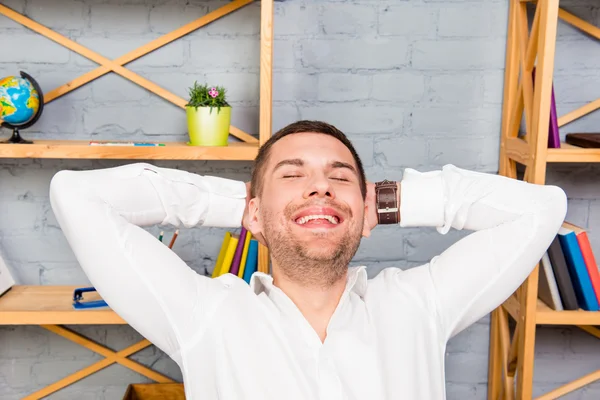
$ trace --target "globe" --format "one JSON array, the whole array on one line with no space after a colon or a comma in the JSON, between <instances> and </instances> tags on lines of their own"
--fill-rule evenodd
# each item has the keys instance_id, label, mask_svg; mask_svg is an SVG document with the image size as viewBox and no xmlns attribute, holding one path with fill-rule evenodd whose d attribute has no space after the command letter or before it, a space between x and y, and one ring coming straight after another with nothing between
<instances>
[{"instance_id":1,"label":"globe","mask_svg":"<svg viewBox=\"0 0 600 400\"><path fill-rule=\"evenodd\" d=\"M39 95L31 83L26 79L15 76L10 76L0 80L0 116L2 120L16 126L22 125L31 120L39 108Z\"/></svg>"},{"instance_id":2,"label":"globe","mask_svg":"<svg viewBox=\"0 0 600 400\"><path fill-rule=\"evenodd\" d=\"M7 142L14 143L32 143L21 138L19 133L19 129L23 129L32 125L40 117L43 107L43 95L39 86L35 80L27 74L21 71L19 76L9 76L4 78L0 78L0 121L2 126L13 130L13 137Z\"/></svg>"}]
</instances>

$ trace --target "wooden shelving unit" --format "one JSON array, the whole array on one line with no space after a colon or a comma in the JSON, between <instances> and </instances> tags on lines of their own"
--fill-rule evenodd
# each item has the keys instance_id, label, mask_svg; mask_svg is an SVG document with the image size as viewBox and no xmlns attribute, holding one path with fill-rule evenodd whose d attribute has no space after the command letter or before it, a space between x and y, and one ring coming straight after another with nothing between
<instances>
[{"instance_id":1,"label":"wooden shelving unit","mask_svg":"<svg viewBox=\"0 0 600 400\"><path fill-rule=\"evenodd\" d=\"M524 181L545 185L547 163L600 163L600 149L583 149L563 143L559 149L547 149L556 37L558 17L595 38L600 40L600 30L560 8L558 0L549 0L532 2L535 6L535 16L529 25L527 9L528 1L510 0L510 6L507 40L499 174L517 179L517 163L525 166ZM534 270L519 289L502 305L492 312L490 331L490 349L488 383L488 399L531 399L533 390L534 354L537 325L566 325L577 326L592 335L600 338L600 330L593 325L600 325L600 312L576 311L554 311L538 299L538 285L539 265ZM580 388L600 378L600 370L593 372L537 398L543 400L555 399ZM600 107L600 100L595 101L558 119L560 127L593 111ZM511 337L508 317L515 319L516 327ZM525 135L519 135L519 127L525 114ZM534 64L536 68L536 84L534 89L531 77Z\"/></svg>"},{"instance_id":2,"label":"wooden shelving unit","mask_svg":"<svg viewBox=\"0 0 600 400\"><path fill-rule=\"evenodd\" d=\"M273 0L261 0L260 43L260 101L259 132L258 139L234 126L230 127L230 134L240 140L223 147L204 147L188 146L184 143L168 143L159 147L105 146L90 146L89 141L75 140L35 140L33 144L0 144L0 158L102 159L139 160L226 160L241 161L254 159L260 146L268 140L272 131L272 73L273 51ZM85 324L127 324L111 309L99 310L76 310L72 308L73 286L38 286L16 285L0 298L0 325L37 325L101 355L105 358L25 397L25 400L41 399L116 362L158 383L172 383L173 380L127 358L152 344L144 339L138 343L116 352L62 326ZM0 3L0 13L39 34L99 64L97 68L45 94L44 99L45 105L108 73L115 73L131 81L179 107L184 108L187 101L126 68L126 64L141 57L253 2L253 0L233 0L219 8L114 60L109 59L34 21ZM269 256L266 247L259 245L258 271L269 273ZM86 294L86 300L91 299L91 295ZM186 117L182 110L182 118Z\"/></svg>"}]
</instances>

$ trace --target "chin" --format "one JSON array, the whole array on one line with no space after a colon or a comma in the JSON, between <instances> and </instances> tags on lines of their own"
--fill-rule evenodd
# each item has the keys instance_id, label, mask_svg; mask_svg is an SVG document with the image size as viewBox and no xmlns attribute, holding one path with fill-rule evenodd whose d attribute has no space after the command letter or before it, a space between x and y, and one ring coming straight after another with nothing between
<instances>
[{"instance_id":1,"label":"chin","mask_svg":"<svg viewBox=\"0 0 600 400\"><path fill-rule=\"evenodd\" d=\"M343 251L343 247L338 243L332 243L328 240L318 240L311 243L304 243L299 245L301 253L308 258L318 260L330 260L339 257L340 252Z\"/></svg>"}]
</instances>

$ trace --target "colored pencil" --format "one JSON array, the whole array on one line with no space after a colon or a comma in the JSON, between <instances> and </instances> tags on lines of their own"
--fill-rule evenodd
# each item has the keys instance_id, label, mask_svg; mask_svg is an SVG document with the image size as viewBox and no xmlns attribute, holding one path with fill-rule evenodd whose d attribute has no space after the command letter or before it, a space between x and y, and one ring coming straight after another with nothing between
<instances>
[{"instance_id":1,"label":"colored pencil","mask_svg":"<svg viewBox=\"0 0 600 400\"><path fill-rule=\"evenodd\" d=\"M162 242L164 233L164 231L161 231L158 239Z\"/></svg>"},{"instance_id":2,"label":"colored pencil","mask_svg":"<svg viewBox=\"0 0 600 400\"><path fill-rule=\"evenodd\" d=\"M172 248L178 235L178 230L176 230L170 243L169 246L170 250Z\"/></svg>"}]
</instances>

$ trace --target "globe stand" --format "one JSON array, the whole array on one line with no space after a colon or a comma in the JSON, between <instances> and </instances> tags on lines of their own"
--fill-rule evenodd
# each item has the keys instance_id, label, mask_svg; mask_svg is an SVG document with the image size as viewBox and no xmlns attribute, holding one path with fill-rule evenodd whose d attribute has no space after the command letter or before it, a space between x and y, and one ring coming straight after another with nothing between
<instances>
[{"instance_id":1,"label":"globe stand","mask_svg":"<svg viewBox=\"0 0 600 400\"><path fill-rule=\"evenodd\" d=\"M31 144L34 142L25 139L21 137L18 128L14 127L13 129L13 133L10 139L4 141L0 141L0 144L12 144L16 143L23 144Z\"/></svg>"},{"instance_id":2,"label":"globe stand","mask_svg":"<svg viewBox=\"0 0 600 400\"><path fill-rule=\"evenodd\" d=\"M16 126L6 122L2 122L0 126L13 130L13 133L10 139L0 142L0 144L33 144L33 141L26 140L20 136L19 129L25 129L31 126L38 120L42 113L44 106L44 100L43 93L39 85L35 79L26 73L20 70L21 77L28 80L32 85L37 92L39 97L39 107L37 112L30 121L27 122L18 126Z\"/></svg>"}]
</instances>

